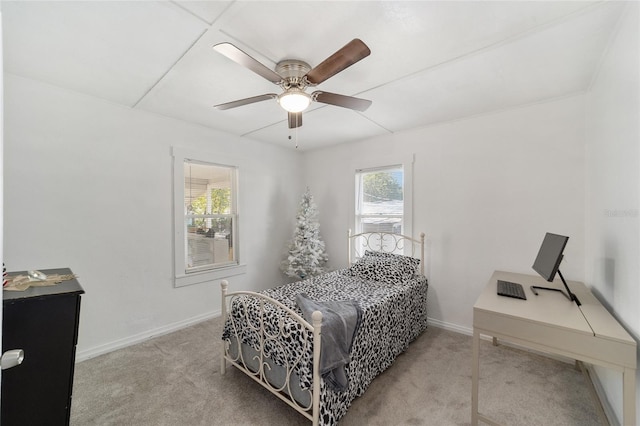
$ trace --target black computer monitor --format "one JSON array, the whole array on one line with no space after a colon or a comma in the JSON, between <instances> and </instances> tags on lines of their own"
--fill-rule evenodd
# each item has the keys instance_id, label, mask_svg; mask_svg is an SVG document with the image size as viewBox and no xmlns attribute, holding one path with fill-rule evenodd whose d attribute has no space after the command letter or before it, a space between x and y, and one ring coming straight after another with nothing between
<instances>
[{"instance_id":1,"label":"black computer monitor","mask_svg":"<svg viewBox=\"0 0 640 426\"><path fill-rule=\"evenodd\" d=\"M559 269L560 264L563 258L563 252L570 237L550 233L546 233L537 256L533 265L533 269L547 281L552 283L557 273L559 275L568 294L564 294L570 301L575 301L579 307L581 304L577 297L572 293ZM531 286L531 290L537 295L536 289L552 290L562 292L561 290L549 287Z\"/></svg>"},{"instance_id":2,"label":"black computer monitor","mask_svg":"<svg viewBox=\"0 0 640 426\"><path fill-rule=\"evenodd\" d=\"M533 269L547 281L551 283L554 279L558 270L563 257L563 251L568 241L569 237L550 233L546 233L537 256L533 265Z\"/></svg>"}]
</instances>

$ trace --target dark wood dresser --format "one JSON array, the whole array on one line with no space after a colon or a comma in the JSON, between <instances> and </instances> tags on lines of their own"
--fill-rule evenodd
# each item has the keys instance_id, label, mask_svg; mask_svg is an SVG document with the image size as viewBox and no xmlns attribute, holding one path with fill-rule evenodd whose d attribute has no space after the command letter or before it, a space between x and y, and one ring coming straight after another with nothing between
<instances>
[{"instance_id":1,"label":"dark wood dresser","mask_svg":"<svg viewBox=\"0 0 640 426\"><path fill-rule=\"evenodd\" d=\"M31 287L24 291L3 291L2 353L14 349L23 349L25 358L20 365L2 371L1 388L0 423L4 426L69 425L75 358L78 330L81 295L84 291L77 280L73 279L52 286L40 287ZM56 274L72 274L69 268L42 270L46 275ZM9 272L10 277L27 272Z\"/></svg>"}]
</instances>

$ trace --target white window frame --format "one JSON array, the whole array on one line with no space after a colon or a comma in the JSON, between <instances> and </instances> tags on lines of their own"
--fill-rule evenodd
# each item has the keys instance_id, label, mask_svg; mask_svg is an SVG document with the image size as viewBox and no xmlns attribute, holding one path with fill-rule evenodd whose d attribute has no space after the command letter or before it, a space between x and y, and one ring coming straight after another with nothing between
<instances>
[{"instance_id":1,"label":"white window frame","mask_svg":"<svg viewBox=\"0 0 640 426\"><path fill-rule=\"evenodd\" d=\"M351 189L351 194L350 225L354 232L357 228L357 222L359 217L357 214L358 203L357 196L357 174L363 171L372 171L389 169L395 167L402 167L403 171L403 217L402 222L403 230L403 234L409 236L417 238L413 234L413 174L414 154L399 156L388 155L377 158L363 159L353 162L351 167L353 175L353 179L354 185ZM410 247L405 247L405 254L410 254Z\"/></svg>"},{"instance_id":2,"label":"white window frame","mask_svg":"<svg viewBox=\"0 0 640 426\"><path fill-rule=\"evenodd\" d=\"M179 147L172 147L173 165L173 202L174 206L173 213L174 218L173 225L174 240L173 245L174 267L174 286L179 287L208 282L246 273L246 265L240 263L239 251L240 239L240 217L238 209L239 179L239 166L236 161L214 153L191 150ZM186 271L186 246L184 201L185 197L184 189L185 185L184 164L185 160L224 166L236 168L235 191L233 198L235 205L235 223L234 228L235 232L233 248L235 263L221 266L215 266L202 270Z\"/></svg>"}]
</instances>

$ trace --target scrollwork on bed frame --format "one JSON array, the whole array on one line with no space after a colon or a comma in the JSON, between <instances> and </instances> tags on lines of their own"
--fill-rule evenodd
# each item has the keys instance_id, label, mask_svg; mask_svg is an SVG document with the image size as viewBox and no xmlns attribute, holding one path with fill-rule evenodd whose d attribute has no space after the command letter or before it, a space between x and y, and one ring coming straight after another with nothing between
<instances>
[{"instance_id":1,"label":"scrollwork on bed frame","mask_svg":"<svg viewBox=\"0 0 640 426\"><path fill-rule=\"evenodd\" d=\"M321 342L320 337L322 318L322 313L318 311L312 313L312 325L295 312L276 300L259 293L247 291L227 292L228 282L224 279L221 283L222 295L222 317L229 320L229 324L233 331L232 340L224 340L221 362L221 375L226 373L226 360L259 383L310 420L314 426L318 425L319 421L320 378L319 371L320 348ZM265 326L266 306L270 305L285 312L291 319L300 325L297 329L302 330L303 341L301 353L289 364L284 366L285 376L282 385L276 385L268 377L272 367L269 361L273 362L265 354L265 349L268 345L279 347L288 360L290 355L282 342L290 333L285 327L285 322L283 318L279 319L276 329L270 332ZM295 369L302 361L303 351L308 350L313 343L313 372L312 387L307 390L310 402L307 406L299 403L294 396L295 392L291 389L292 377ZM242 335L237 319L232 315L227 315L227 307L241 307L243 313L245 326L258 337L258 348L257 355L250 355L250 359L246 359L238 337ZM258 309L250 308L248 304L250 299L258 302ZM257 320L249 317L249 311L257 314ZM231 346L234 340L237 346L235 352Z\"/></svg>"},{"instance_id":2,"label":"scrollwork on bed frame","mask_svg":"<svg viewBox=\"0 0 640 426\"><path fill-rule=\"evenodd\" d=\"M420 273L424 276L424 255L425 233L420 233L420 239L415 239L411 237L399 234L384 232L368 232L352 235L350 229L348 232L348 249L349 265L352 265L354 261L363 256L366 250L370 250L391 253L403 254L415 257L419 254L420 264ZM415 253L418 249L419 253Z\"/></svg>"}]
</instances>

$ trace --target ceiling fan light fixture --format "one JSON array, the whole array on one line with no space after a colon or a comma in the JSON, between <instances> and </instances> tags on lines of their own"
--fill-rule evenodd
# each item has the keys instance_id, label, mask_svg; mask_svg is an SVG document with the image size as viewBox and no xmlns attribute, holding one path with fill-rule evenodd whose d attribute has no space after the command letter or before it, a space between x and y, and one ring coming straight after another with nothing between
<instances>
[{"instance_id":1,"label":"ceiling fan light fixture","mask_svg":"<svg viewBox=\"0 0 640 426\"><path fill-rule=\"evenodd\" d=\"M311 102L311 98L308 94L301 90L294 88L292 88L283 93L278 96L278 101L282 108L288 112L295 113L301 112L308 108Z\"/></svg>"}]
</instances>

